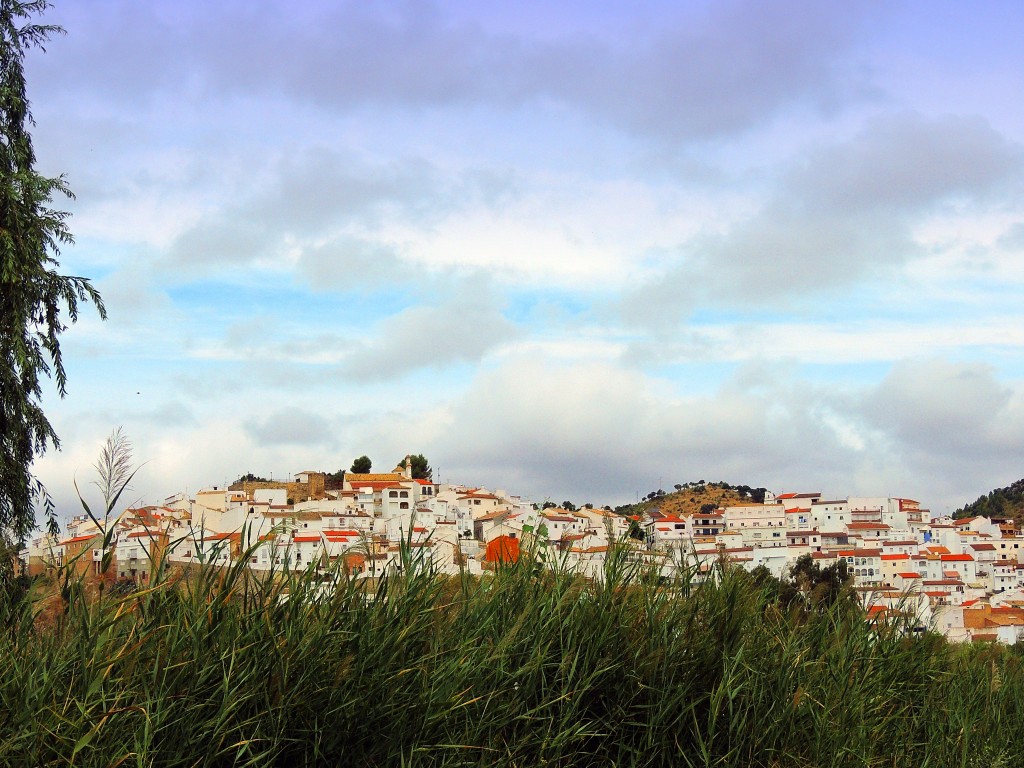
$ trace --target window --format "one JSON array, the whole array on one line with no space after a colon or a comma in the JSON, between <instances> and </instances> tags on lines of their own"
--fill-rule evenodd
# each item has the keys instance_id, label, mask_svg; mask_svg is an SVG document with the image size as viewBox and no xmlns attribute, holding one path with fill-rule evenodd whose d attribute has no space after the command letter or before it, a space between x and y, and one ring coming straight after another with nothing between
<instances>
[{"instance_id":1,"label":"window","mask_svg":"<svg viewBox=\"0 0 1024 768\"><path fill-rule=\"evenodd\" d=\"M408 498L408 492L406 491L401 491L399 495L401 499L402 498Z\"/></svg>"}]
</instances>

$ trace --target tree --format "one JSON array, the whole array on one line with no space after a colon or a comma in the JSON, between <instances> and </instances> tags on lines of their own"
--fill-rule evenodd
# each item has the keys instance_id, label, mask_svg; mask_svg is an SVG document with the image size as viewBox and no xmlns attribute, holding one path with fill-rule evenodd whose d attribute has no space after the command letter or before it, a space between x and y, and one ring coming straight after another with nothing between
<instances>
[{"instance_id":1,"label":"tree","mask_svg":"<svg viewBox=\"0 0 1024 768\"><path fill-rule=\"evenodd\" d=\"M354 460L351 466L351 472L355 474L365 474L370 473L372 466L372 461L368 456L362 455Z\"/></svg>"},{"instance_id":2,"label":"tree","mask_svg":"<svg viewBox=\"0 0 1024 768\"><path fill-rule=\"evenodd\" d=\"M845 595L851 595L849 588L853 580L853 574L849 571L845 560L841 559L823 569L808 553L799 557L789 570L790 579L797 588L806 595L811 604L832 605Z\"/></svg>"},{"instance_id":3,"label":"tree","mask_svg":"<svg viewBox=\"0 0 1024 768\"><path fill-rule=\"evenodd\" d=\"M413 479L421 479L432 480L433 469L429 465L427 458L422 454L416 454L407 458L411 460L412 476ZM406 458L397 466L404 470L406 466Z\"/></svg>"},{"instance_id":4,"label":"tree","mask_svg":"<svg viewBox=\"0 0 1024 768\"><path fill-rule=\"evenodd\" d=\"M41 377L54 378L59 396L66 396L67 382L59 341L60 333L77 320L79 303L91 302L105 320L106 314L100 295L86 278L62 275L57 272L60 247L74 242L66 223L68 214L50 207L54 196L72 197L63 177L46 178L35 171L35 156L28 128L33 123L26 92L23 62L28 49L42 48L51 35L63 33L60 27L30 23L30 18L48 8L48 0L0 0L0 359L0 529L13 540L22 541L35 526L33 501L41 501L51 530L57 531L53 504L42 483L31 474L31 463L51 446L59 450L60 440L41 407Z\"/></svg>"}]
</instances>

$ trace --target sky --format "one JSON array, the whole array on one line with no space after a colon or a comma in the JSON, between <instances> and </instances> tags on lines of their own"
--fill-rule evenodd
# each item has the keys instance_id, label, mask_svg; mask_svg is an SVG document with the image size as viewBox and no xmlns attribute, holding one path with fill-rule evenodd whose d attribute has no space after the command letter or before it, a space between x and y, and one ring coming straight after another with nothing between
<instances>
[{"instance_id":1,"label":"sky","mask_svg":"<svg viewBox=\"0 0 1024 768\"><path fill-rule=\"evenodd\" d=\"M67 30L26 62L39 172L64 175L76 199L59 201L77 241L60 254L62 272L92 277L110 312L105 323L87 309L62 340L70 387L62 401L50 387L43 404L63 443L34 466L65 516L76 511L75 481L89 500L93 466L106 435L123 426L142 466L129 495L140 504L230 481L247 471L280 479L305 470L337 471L364 453L384 472L409 453L427 454L439 480L503 489L539 500L620 505L656 489L700 479L830 495L904 495L941 514L1024 476L1024 10L1018 2L563 2L242 2L57 0L43 20Z\"/></svg>"}]
</instances>

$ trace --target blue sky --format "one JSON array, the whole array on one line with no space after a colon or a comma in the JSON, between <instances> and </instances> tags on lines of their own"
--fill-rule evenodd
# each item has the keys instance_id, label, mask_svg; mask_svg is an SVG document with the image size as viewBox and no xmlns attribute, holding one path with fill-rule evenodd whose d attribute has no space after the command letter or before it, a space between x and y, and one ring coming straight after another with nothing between
<instances>
[{"instance_id":1,"label":"blue sky","mask_svg":"<svg viewBox=\"0 0 1024 768\"><path fill-rule=\"evenodd\" d=\"M444 479L504 488L541 499L618 504L657 487L701 478L833 494L906 495L943 512L1024 475L1024 213L1023 8L1015 3L535 3L119 2L64 0L45 17L68 31L29 60L39 170L68 176L76 244L61 255L63 270L94 277L109 306L107 323L87 315L64 337L71 391L45 403L65 447L38 461L37 471L69 512L73 477L86 481L103 437L122 424L145 464L133 492L146 502L254 472L277 477L307 469L337 470L365 452L384 470L408 452L425 452Z\"/></svg>"}]
</instances>

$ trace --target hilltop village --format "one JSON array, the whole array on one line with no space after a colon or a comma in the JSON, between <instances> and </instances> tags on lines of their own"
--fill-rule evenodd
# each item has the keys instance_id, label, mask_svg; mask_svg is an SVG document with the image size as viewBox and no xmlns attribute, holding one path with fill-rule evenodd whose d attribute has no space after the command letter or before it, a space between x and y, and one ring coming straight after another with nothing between
<instances>
[{"instance_id":1,"label":"hilltop village","mask_svg":"<svg viewBox=\"0 0 1024 768\"><path fill-rule=\"evenodd\" d=\"M823 498L820 493L765 494L687 513L664 513L656 504L631 515L589 505L577 509L535 504L507 492L414 478L409 458L391 473L344 473L338 488L329 488L324 472L301 472L289 483L252 480L169 497L160 505L127 509L114 521L106 558L111 562L105 577L146 585L161 560L171 567L224 566L246 557L253 572L341 569L353 578L378 577L418 557L443 572L481 574L519 556L520 548L528 545L549 566L575 569L584 577L601 579L609 546L617 541L630 549L630 557L670 578L685 567L700 576L712 573L715 563L724 560L752 571L760 567L783 579L800 557L807 556L823 568L844 560L869 617L893 611L912 612L921 627L931 627L953 641L986 640L1014 644L1024 640L1024 541L1018 523L1011 519L934 517L915 500L890 497ZM100 578L104 557L103 530L88 515L72 518L63 537L39 536L21 554L27 572L33 576L67 563L86 577Z\"/></svg>"}]
</instances>

